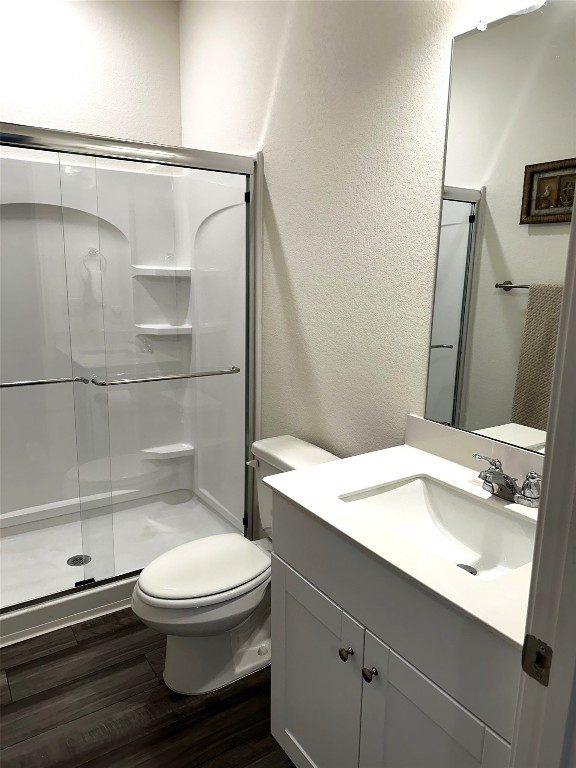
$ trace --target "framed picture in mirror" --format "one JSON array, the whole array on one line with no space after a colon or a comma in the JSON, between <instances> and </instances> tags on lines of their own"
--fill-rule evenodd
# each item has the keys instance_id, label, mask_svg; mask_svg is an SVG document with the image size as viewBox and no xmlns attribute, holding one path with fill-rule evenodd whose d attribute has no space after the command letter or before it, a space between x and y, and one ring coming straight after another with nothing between
<instances>
[{"instance_id":1,"label":"framed picture in mirror","mask_svg":"<svg viewBox=\"0 0 576 768\"><path fill-rule=\"evenodd\" d=\"M573 208L576 183L576 158L530 165L525 166L524 183L520 224L552 223L559 222L570 222Z\"/></svg>"}]
</instances>

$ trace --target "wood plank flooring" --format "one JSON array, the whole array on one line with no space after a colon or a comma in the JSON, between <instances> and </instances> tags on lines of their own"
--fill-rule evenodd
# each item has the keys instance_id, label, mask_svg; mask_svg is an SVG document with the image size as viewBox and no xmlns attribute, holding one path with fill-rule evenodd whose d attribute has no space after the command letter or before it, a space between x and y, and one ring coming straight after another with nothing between
<instances>
[{"instance_id":1,"label":"wood plank flooring","mask_svg":"<svg viewBox=\"0 0 576 768\"><path fill-rule=\"evenodd\" d=\"M1 693L0 732L0 763L3 768L137 768L293 768L292 763L270 735L270 672L265 669L217 692L189 698L172 692L162 683L165 637L143 625L130 609L118 612L0 649L0 689Z\"/></svg>"}]
</instances>

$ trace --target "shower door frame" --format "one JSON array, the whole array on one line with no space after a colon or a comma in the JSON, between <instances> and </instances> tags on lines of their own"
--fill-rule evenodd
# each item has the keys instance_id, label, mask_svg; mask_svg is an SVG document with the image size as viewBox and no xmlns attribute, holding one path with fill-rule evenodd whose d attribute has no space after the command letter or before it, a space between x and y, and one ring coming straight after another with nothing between
<instances>
[{"instance_id":1,"label":"shower door frame","mask_svg":"<svg viewBox=\"0 0 576 768\"><path fill-rule=\"evenodd\" d=\"M485 187L479 189L443 186L442 204L447 201L471 204L464 279L462 290L462 308L460 318L460 325L457 348L457 360L452 408L452 418L450 426L460 427L463 394L465 377L467 347L469 339L471 308L473 298L475 262L478 256L478 233L482 223L482 218L484 211ZM426 398L430 385L430 363L432 352L432 345L429 351L429 358L426 388ZM439 277L437 263L433 296L435 301L437 286ZM432 332L434 317L433 310L430 325L430 339L432 339ZM438 253L440 248L441 226L439 226L438 235ZM442 208L439 216L442 218Z\"/></svg>"},{"instance_id":2,"label":"shower door frame","mask_svg":"<svg viewBox=\"0 0 576 768\"><path fill-rule=\"evenodd\" d=\"M249 460L249 452L258 427L255 404L256 392L256 373L259 367L255 318L260 311L257 306L259 278L255 268L255 203L257 165L255 157L229 154L120 139L0 122L0 146L40 150L102 158L106 158L235 174L246 177L245 201L246 205L246 294L245 405L245 462ZM34 634L33 626L42 625L42 604L65 598L76 598L81 593L95 589L99 592L108 585L113 586L118 582L127 582L131 586L141 569L42 596L23 602L0 608L1 623L7 625L1 635L26 634L27 618L17 616L33 608L36 615L29 631ZM253 474L245 465L243 533L251 539L253 530L254 486ZM103 605L109 604L103 594ZM58 625L66 623L63 616ZM91 612L99 610L91 606ZM7 621L13 617L15 622Z\"/></svg>"}]
</instances>

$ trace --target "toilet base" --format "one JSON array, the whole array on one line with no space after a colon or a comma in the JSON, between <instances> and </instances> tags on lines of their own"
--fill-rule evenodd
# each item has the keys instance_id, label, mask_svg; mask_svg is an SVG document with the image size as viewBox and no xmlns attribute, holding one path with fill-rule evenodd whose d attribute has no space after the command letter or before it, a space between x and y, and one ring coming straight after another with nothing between
<instances>
[{"instance_id":1,"label":"toilet base","mask_svg":"<svg viewBox=\"0 0 576 768\"><path fill-rule=\"evenodd\" d=\"M167 639L165 668L163 677L167 687L177 693L185 695L197 695L210 692L226 686L270 664L271 658L270 623L270 602L265 600L252 615L236 628L224 634L209 636L191 637L168 635Z\"/></svg>"},{"instance_id":2,"label":"toilet base","mask_svg":"<svg viewBox=\"0 0 576 768\"><path fill-rule=\"evenodd\" d=\"M167 638L167 660L163 676L166 686L176 693L184 695L199 695L220 689L272 663L268 641L265 655L258 655L259 647L251 648L243 657L240 664L235 664L225 648L223 655L214 661L221 663L208 664L204 662L199 665L183 664L182 660L190 657L190 647L176 647L190 642L190 638L172 637ZM222 640L223 638L213 638L207 637L200 640ZM171 640L181 641L173 646ZM211 645L210 653L214 654L214 649Z\"/></svg>"}]
</instances>

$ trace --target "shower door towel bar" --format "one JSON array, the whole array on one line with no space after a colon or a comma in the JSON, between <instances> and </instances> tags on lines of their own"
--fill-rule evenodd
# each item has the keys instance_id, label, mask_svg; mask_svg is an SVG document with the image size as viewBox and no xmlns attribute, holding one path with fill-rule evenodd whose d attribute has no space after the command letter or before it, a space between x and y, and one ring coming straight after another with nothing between
<instances>
[{"instance_id":1,"label":"shower door towel bar","mask_svg":"<svg viewBox=\"0 0 576 768\"><path fill-rule=\"evenodd\" d=\"M225 369L195 372L137 379L121 379L106 381L100 381L95 375L91 380L84 377L64 378L39 380L12 382L4 383L0 384L0 388L7 388L62 383L70 383L81 382L85 384L91 383L97 386L109 386L126 384L185 379L200 377L224 375L235 374L240 372L240 368L234 366L229 369Z\"/></svg>"},{"instance_id":2,"label":"shower door towel bar","mask_svg":"<svg viewBox=\"0 0 576 768\"><path fill-rule=\"evenodd\" d=\"M64 383L70 383L81 382L85 384L90 383L90 380L84 377L75 377L71 378L59 378L39 380L28 380L15 382L1 383L0 388L7 388L42 385Z\"/></svg>"},{"instance_id":3,"label":"shower door towel bar","mask_svg":"<svg viewBox=\"0 0 576 768\"><path fill-rule=\"evenodd\" d=\"M106 381L101 381L94 377L91 379L91 383L100 386L109 386L139 383L185 379L200 377L214 376L235 374L240 372L240 368L234 366L229 369L212 370L208 371L193 372L163 376L137 379L121 379Z\"/></svg>"}]
</instances>

